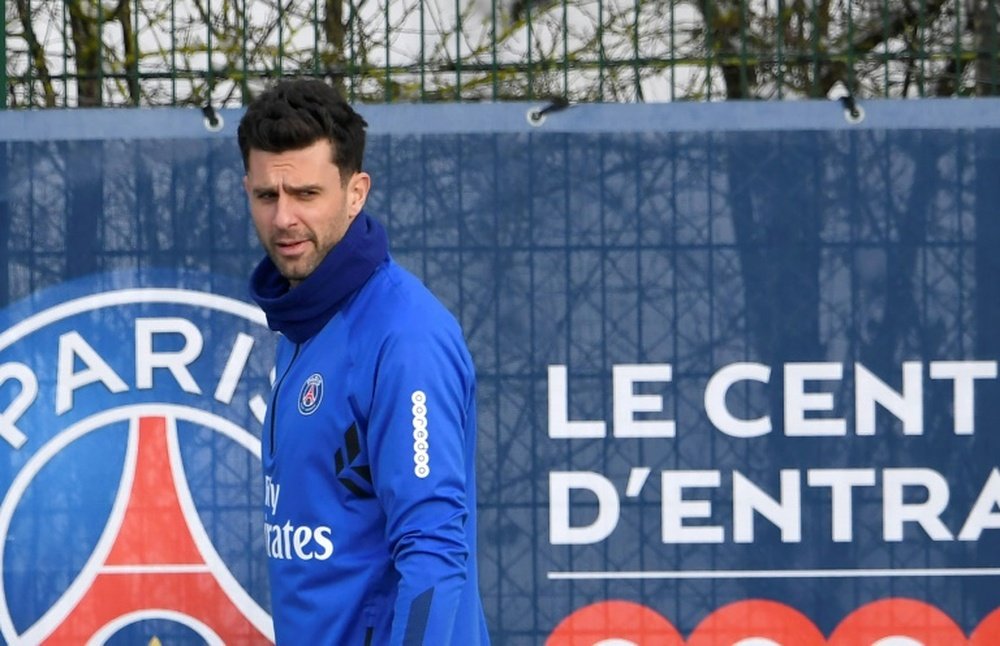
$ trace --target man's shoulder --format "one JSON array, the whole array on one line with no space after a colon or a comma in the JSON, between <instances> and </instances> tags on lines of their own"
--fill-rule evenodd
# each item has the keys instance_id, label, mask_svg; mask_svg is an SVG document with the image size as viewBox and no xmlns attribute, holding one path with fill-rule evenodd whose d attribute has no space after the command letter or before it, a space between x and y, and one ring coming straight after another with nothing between
<instances>
[{"instance_id":1,"label":"man's shoulder","mask_svg":"<svg viewBox=\"0 0 1000 646\"><path fill-rule=\"evenodd\" d=\"M433 327L458 325L455 318L449 310L422 280L391 258L377 270L363 291L363 298L359 299L357 314L382 324L388 329L405 329L427 325Z\"/></svg>"}]
</instances>

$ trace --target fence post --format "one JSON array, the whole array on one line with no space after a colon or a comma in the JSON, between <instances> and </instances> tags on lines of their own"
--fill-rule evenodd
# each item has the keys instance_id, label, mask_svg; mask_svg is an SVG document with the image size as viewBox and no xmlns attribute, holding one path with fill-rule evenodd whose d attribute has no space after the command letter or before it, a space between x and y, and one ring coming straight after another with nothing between
<instances>
[{"instance_id":1,"label":"fence post","mask_svg":"<svg viewBox=\"0 0 1000 646\"><path fill-rule=\"evenodd\" d=\"M7 86L6 53L6 19L3 29L0 29L0 110L5 110L7 106Z\"/></svg>"}]
</instances>

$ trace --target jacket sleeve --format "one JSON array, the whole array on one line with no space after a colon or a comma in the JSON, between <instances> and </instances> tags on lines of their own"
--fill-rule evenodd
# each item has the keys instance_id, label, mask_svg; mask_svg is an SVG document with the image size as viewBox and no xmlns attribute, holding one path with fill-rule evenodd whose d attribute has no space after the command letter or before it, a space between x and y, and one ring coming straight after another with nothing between
<instances>
[{"instance_id":1,"label":"jacket sleeve","mask_svg":"<svg viewBox=\"0 0 1000 646\"><path fill-rule=\"evenodd\" d=\"M386 516L386 536L400 577L390 642L391 646L449 645L466 573L466 562L469 556L465 531L468 514L466 488L466 437L468 402L474 395L474 372L457 325L434 325L424 321L393 332L383 344L378 354L367 438L375 491Z\"/></svg>"}]
</instances>

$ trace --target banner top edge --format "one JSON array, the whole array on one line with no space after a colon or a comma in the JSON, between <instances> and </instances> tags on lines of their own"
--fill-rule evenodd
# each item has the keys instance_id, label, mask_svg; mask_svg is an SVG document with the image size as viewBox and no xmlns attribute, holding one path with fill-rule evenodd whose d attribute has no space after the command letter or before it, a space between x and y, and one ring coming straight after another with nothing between
<instances>
[{"instance_id":1,"label":"banner top edge","mask_svg":"<svg viewBox=\"0 0 1000 646\"><path fill-rule=\"evenodd\" d=\"M547 102L403 104L360 104L355 107L369 122L370 135L426 135L512 133L611 133L848 130L910 130L1000 129L1000 98L884 100L858 101L859 112L852 117L839 100L803 101L625 104L573 104L547 111ZM213 128L198 108L100 108L0 111L0 142L124 139L191 139L234 138L244 108L218 109L222 121ZM150 118L155 120L156 130L150 130Z\"/></svg>"}]
</instances>

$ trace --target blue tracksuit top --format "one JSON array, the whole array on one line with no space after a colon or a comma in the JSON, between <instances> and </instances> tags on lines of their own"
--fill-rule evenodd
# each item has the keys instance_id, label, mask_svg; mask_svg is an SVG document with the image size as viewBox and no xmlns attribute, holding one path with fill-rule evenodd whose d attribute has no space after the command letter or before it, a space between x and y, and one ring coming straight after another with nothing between
<instances>
[{"instance_id":1,"label":"blue tracksuit top","mask_svg":"<svg viewBox=\"0 0 1000 646\"><path fill-rule=\"evenodd\" d=\"M265 492L265 527L276 643L341 646L386 645L472 646L489 643L479 594L476 561L476 488L475 473L476 421L474 368L458 323L419 280L395 263L388 254L381 227L362 213L313 275L285 295L304 301L305 319L288 323L289 308L280 311L266 298L267 284L282 280L267 258L256 270L252 286L272 325L287 332L279 341L272 398L264 421L262 452ZM335 307L316 306L317 299L334 300Z\"/></svg>"}]
</instances>

